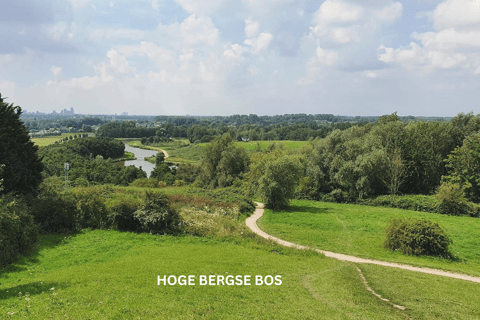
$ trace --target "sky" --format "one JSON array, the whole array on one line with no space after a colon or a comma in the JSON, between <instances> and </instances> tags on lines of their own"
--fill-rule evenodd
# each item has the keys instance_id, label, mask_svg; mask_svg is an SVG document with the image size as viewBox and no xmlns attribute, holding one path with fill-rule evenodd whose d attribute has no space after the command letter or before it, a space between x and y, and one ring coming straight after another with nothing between
<instances>
[{"instance_id":1,"label":"sky","mask_svg":"<svg viewBox=\"0 0 480 320\"><path fill-rule=\"evenodd\" d=\"M30 112L51 112L73 107L76 113L87 114L188 115L222 115L245 114L272 115L297 113L360 116L377 116L396 112L402 116L453 116L461 112L480 112L478 101L480 84L480 0L316 0L0 0L0 92L7 102L20 106Z\"/></svg>"}]
</instances>

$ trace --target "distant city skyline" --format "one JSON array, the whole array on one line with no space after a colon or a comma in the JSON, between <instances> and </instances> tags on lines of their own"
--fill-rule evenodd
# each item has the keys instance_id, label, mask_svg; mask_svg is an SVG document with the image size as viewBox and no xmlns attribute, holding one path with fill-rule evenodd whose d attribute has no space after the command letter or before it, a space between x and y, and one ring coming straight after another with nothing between
<instances>
[{"instance_id":1,"label":"distant city skyline","mask_svg":"<svg viewBox=\"0 0 480 320\"><path fill-rule=\"evenodd\" d=\"M396 112L401 116L454 116L461 112L479 113L478 90L480 83L480 0L373 0L365 1L343 0L211 0L207 1L189 0L81 0L55 1L3 0L0 11L0 94L24 109L46 113L73 108L78 114L201 115L227 115L240 114L275 115L298 113L356 116L377 116Z\"/></svg>"}]
</instances>

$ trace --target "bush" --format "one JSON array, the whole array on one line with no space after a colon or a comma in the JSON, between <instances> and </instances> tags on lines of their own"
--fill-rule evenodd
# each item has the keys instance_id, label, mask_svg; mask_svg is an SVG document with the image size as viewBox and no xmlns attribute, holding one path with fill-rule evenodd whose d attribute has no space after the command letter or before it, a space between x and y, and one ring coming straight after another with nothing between
<instances>
[{"instance_id":1,"label":"bush","mask_svg":"<svg viewBox=\"0 0 480 320\"><path fill-rule=\"evenodd\" d=\"M132 182L130 185L135 187L150 188L157 188L163 186L163 184L160 184L159 186L159 182L157 179L151 178L150 179L146 178L141 178Z\"/></svg>"},{"instance_id":2,"label":"bush","mask_svg":"<svg viewBox=\"0 0 480 320\"><path fill-rule=\"evenodd\" d=\"M336 189L334 190L328 194L323 195L321 199L323 200L321 201L329 202L344 203L348 202L349 196L348 198L348 194L340 189Z\"/></svg>"},{"instance_id":3,"label":"bush","mask_svg":"<svg viewBox=\"0 0 480 320\"><path fill-rule=\"evenodd\" d=\"M52 190L44 191L39 196L39 197L33 200L31 211L35 219L35 222L39 224L42 231L47 232L76 231L80 230L81 226L77 218L77 211L75 201L71 194L63 194Z\"/></svg>"},{"instance_id":4,"label":"bush","mask_svg":"<svg viewBox=\"0 0 480 320\"><path fill-rule=\"evenodd\" d=\"M436 198L432 196L416 195L404 195L400 196L396 195L384 195L378 197L374 199L370 199L362 201L361 200L361 204L376 206L390 207L394 208L398 208L408 210L420 211L427 212L438 213L439 202Z\"/></svg>"},{"instance_id":5,"label":"bush","mask_svg":"<svg viewBox=\"0 0 480 320\"><path fill-rule=\"evenodd\" d=\"M178 213L170 204L169 199L166 195L147 192L145 194L144 204L133 213L134 218L140 223L139 232L146 232L154 234L167 233L176 233L180 221L180 217Z\"/></svg>"},{"instance_id":6,"label":"bush","mask_svg":"<svg viewBox=\"0 0 480 320\"><path fill-rule=\"evenodd\" d=\"M108 213L103 199L101 195L102 191L102 187L94 187L92 188L83 188L75 190L74 197L76 208L76 219L82 228L102 229L108 226Z\"/></svg>"},{"instance_id":7,"label":"bush","mask_svg":"<svg viewBox=\"0 0 480 320\"><path fill-rule=\"evenodd\" d=\"M37 241L38 235L38 227L34 222L33 216L28 213L27 207L23 202L18 199L8 199L4 198L0 200L0 269L14 261L17 256L32 248Z\"/></svg>"},{"instance_id":8,"label":"bush","mask_svg":"<svg viewBox=\"0 0 480 320\"><path fill-rule=\"evenodd\" d=\"M109 217L110 223L114 229L122 231L135 231L140 230L140 225L139 221L134 218L134 212L140 207L142 203L139 199L131 199L119 198L114 204L110 206L109 211Z\"/></svg>"},{"instance_id":9,"label":"bush","mask_svg":"<svg viewBox=\"0 0 480 320\"><path fill-rule=\"evenodd\" d=\"M437 256L447 258L451 258L452 256L449 251L448 247L451 241L444 231L440 228L438 224L425 219L393 219L386 229L386 235L385 248L400 251L405 254L412 255L424 255Z\"/></svg>"},{"instance_id":10,"label":"bush","mask_svg":"<svg viewBox=\"0 0 480 320\"><path fill-rule=\"evenodd\" d=\"M470 211L470 207L467 200L465 196L464 189L460 185L448 182L444 182L440 187L437 192L436 197L440 203L438 208L438 212L442 214L460 215L469 214Z\"/></svg>"}]
</instances>

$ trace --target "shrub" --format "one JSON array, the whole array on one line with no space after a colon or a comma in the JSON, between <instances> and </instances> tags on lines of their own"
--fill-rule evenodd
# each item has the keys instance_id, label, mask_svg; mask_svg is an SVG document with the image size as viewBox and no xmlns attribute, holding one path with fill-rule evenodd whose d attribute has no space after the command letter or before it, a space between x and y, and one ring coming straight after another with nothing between
<instances>
[{"instance_id":1,"label":"shrub","mask_svg":"<svg viewBox=\"0 0 480 320\"><path fill-rule=\"evenodd\" d=\"M31 216L28 212L27 206L19 199L8 199L4 198L0 200L0 269L12 262L20 254L24 253L31 248L32 248L37 241L38 233L38 227L34 222L33 216Z\"/></svg>"},{"instance_id":2,"label":"shrub","mask_svg":"<svg viewBox=\"0 0 480 320\"><path fill-rule=\"evenodd\" d=\"M146 178L141 178L136 180L131 183L131 186L137 187L148 188L157 188L161 186L159 186L159 182L157 179L151 178L150 179Z\"/></svg>"},{"instance_id":3,"label":"shrub","mask_svg":"<svg viewBox=\"0 0 480 320\"><path fill-rule=\"evenodd\" d=\"M412 255L424 255L437 256L447 258L451 258L448 248L451 241L444 231L440 228L438 224L425 219L393 219L386 229L386 233L385 248L393 250L398 250L405 254Z\"/></svg>"},{"instance_id":4,"label":"shrub","mask_svg":"<svg viewBox=\"0 0 480 320\"><path fill-rule=\"evenodd\" d=\"M34 201L33 199L31 211L36 221L40 226L43 232L77 231L81 229L81 226L77 218L77 211L74 199L71 194L62 194L53 190L44 191Z\"/></svg>"},{"instance_id":5,"label":"shrub","mask_svg":"<svg viewBox=\"0 0 480 320\"><path fill-rule=\"evenodd\" d=\"M361 203L367 205L388 207L397 208L408 210L420 211L427 212L437 213L438 211L439 202L434 196L414 195L404 195L400 196L396 195L384 195L378 197L374 199L369 199L361 201Z\"/></svg>"},{"instance_id":6,"label":"shrub","mask_svg":"<svg viewBox=\"0 0 480 320\"><path fill-rule=\"evenodd\" d=\"M185 181L183 180L175 180L173 184L174 186L179 187L183 186L185 185Z\"/></svg>"},{"instance_id":7,"label":"shrub","mask_svg":"<svg viewBox=\"0 0 480 320\"><path fill-rule=\"evenodd\" d=\"M442 214L461 215L468 214L470 210L467 200L465 196L464 189L460 185L448 182L443 182L436 194L436 197L440 203L438 208L438 212Z\"/></svg>"},{"instance_id":8,"label":"shrub","mask_svg":"<svg viewBox=\"0 0 480 320\"><path fill-rule=\"evenodd\" d=\"M134 218L134 213L141 205L141 201L138 199L131 199L119 198L114 204L110 206L109 211L109 217L110 223L113 227L115 229L122 231L135 231L140 230L140 225L139 221Z\"/></svg>"},{"instance_id":9,"label":"shrub","mask_svg":"<svg viewBox=\"0 0 480 320\"><path fill-rule=\"evenodd\" d=\"M323 195L321 199L326 202L330 202L343 203L348 202L348 194L340 189L336 189L334 190L328 194Z\"/></svg>"},{"instance_id":10,"label":"shrub","mask_svg":"<svg viewBox=\"0 0 480 320\"><path fill-rule=\"evenodd\" d=\"M108 223L108 213L103 199L101 196L102 187L94 187L92 188L82 188L75 191L74 198L77 214L76 219L83 229L84 228L101 229L107 227Z\"/></svg>"},{"instance_id":11,"label":"shrub","mask_svg":"<svg viewBox=\"0 0 480 320\"><path fill-rule=\"evenodd\" d=\"M180 221L180 217L178 213L170 204L169 199L166 195L148 192L146 192L145 195L144 204L133 213L134 218L140 223L140 229L137 231L155 234L164 233L175 233Z\"/></svg>"}]
</instances>

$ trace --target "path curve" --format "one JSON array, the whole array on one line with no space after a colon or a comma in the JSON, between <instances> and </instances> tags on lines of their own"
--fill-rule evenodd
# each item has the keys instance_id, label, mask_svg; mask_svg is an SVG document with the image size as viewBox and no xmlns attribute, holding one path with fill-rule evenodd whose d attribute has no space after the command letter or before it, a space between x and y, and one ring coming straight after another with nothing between
<instances>
[{"instance_id":1,"label":"path curve","mask_svg":"<svg viewBox=\"0 0 480 320\"><path fill-rule=\"evenodd\" d=\"M318 249L314 250L328 257L337 259L341 261L345 261L357 263L362 263L378 265L382 266L402 269L412 271L435 275L480 283L480 277L471 276L463 274L454 273L446 271L423 267L416 267L408 265L388 262L368 259L360 258L343 254L335 253ZM262 237L273 241L284 246L300 249L311 249L311 248L293 243L271 236L260 229L257 224L257 220L264 214L264 204L256 202L257 206L255 212L250 217L246 219L246 224L253 232Z\"/></svg>"},{"instance_id":2,"label":"path curve","mask_svg":"<svg viewBox=\"0 0 480 320\"><path fill-rule=\"evenodd\" d=\"M165 159L169 157L169 154L167 153L168 152L162 149L158 149L161 151L162 151L165 157Z\"/></svg>"}]
</instances>

